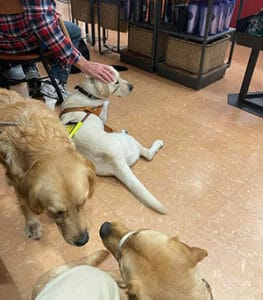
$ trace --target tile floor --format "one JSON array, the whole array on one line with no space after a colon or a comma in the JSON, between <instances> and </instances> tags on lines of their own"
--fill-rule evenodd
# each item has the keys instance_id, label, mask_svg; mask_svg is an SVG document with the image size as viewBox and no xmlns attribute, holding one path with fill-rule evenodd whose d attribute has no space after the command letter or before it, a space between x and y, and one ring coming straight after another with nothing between
<instances>
[{"instance_id":1,"label":"tile floor","mask_svg":"<svg viewBox=\"0 0 263 300\"><path fill-rule=\"evenodd\" d=\"M146 186L168 209L168 214L163 216L143 207L116 179L99 177L95 194L86 206L87 213L91 214L92 223L89 243L82 248L74 248L64 242L54 224L45 216L41 216L45 231L40 241L29 241L23 233L24 222L15 198L13 190L6 185L3 168L0 172L0 299L7 300L29 299L32 288L37 277L50 268L87 255L103 247L98 234L100 224L107 220L121 220L133 228L147 227L157 229L171 235L177 235L186 243L206 249L210 255L199 266L199 271L211 285L216 300L256 300L263 299L262 279L263 275L263 203L263 126L262 119L227 104L227 94L239 91L250 49L236 46L232 66L228 69L224 78L199 91L195 91L173 82L131 66L122 76L134 84L134 91L129 97L122 99L111 97L108 124L115 129L127 128L143 144L149 147L155 139L164 139L165 145L151 163L142 159L133 167L133 171ZM261 53L251 84L251 91L263 91L263 57ZM120 64L118 55L113 53L102 56L98 55L97 48L90 48L92 60L109 64ZM69 90L82 80L82 75L71 75L68 86ZM103 265L107 268L117 267L115 261L110 257ZM24 86L16 88L24 93Z\"/></svg>"}]
</instances>

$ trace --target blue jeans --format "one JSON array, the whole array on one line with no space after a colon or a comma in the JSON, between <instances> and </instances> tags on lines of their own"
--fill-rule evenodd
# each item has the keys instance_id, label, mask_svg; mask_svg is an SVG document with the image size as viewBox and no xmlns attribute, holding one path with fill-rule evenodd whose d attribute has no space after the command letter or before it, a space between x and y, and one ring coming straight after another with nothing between
<instances>
[{"instance_id":1,"label":"blue jeans","mask_svg":"<svg viewBox=\"0 0 263 300\"><path fill-rule=\"evenodd\" d=\"M58 59L54 59L51 65L51 71L54 77L60 81L64 83L66 83L69 75L69 72L64 69L61 65ZM78 48L80 40L81 40L81 31L79 27L74 23L66 21L64 21L65 26L68 32L72 42L75 47ZM22 66L25 74L28 70L32 68L36 68L36 64L32 63L34 64L26 64Z\"/></svg>"},{"instance_id":2,"label":"blue jeans","mask_svg":"<svg viewBox=\"0 0 263 300\"><path fill-rule=\"evenodd\" d=\"M74 23L66 21L64 21L65 26L68 32L72 42L75 47L78 48L80 40L81 40L81 31L79 27ZM69 72L67 71L62 67L61 66L58 60L55 60L51 67L51 71L55 78L64 83L66 83L69 75Z\"/></svg>"}]
</instances>

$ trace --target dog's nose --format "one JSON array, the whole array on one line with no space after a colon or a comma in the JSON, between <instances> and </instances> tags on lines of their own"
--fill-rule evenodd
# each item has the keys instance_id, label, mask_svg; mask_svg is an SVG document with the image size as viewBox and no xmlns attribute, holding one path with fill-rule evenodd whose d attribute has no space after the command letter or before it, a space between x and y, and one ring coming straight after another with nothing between
<instances>
[{"instance_id":1,"label":"dog's nose","mask_svg":"<svg viewBox=\"0 0 263 300\"><path fill-rule=\"evenodd\" d=\"M128 84L129 91L132 91L134 86L132 84Z\"/></svg>"},{"instance_id":2,"label":"dog's nose","mask_svg":"<svg viewBox=\"0 0 263 300\"><path fill-rule=\"evenodd\" d=\"M74 242L75 245L77 246L81 246L85 245L88 241L89 240L89 236L87 232L85 232L81 234Z\"/></svg>"},{"instance_id":3,"label":"dog's nose","mask_svg":"<svg viewBox=\"0 0 263 300\"><path fill-rule=\"evenodd\" d=\"M100 228L100 236L102 239L108 236L109 235L110 235L112 227L111 228L111 224L110 222L106 222L102 224Z\"/></svg>"}]
</instances>

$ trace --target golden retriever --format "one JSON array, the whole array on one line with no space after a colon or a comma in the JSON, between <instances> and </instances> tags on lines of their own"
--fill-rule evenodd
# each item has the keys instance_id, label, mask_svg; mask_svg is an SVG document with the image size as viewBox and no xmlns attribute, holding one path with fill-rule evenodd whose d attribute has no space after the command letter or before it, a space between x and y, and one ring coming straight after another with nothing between
<instances>
[{"instance_id":1,"label":"golden retriever","mask_svg":"<svg viewBox=\"0 0 263 300\"><path fill-rule=\"evenodd\" d=\"M170 237L158 231L140 229L142 230L132 231L122 223L116 222L112 223L106 222L100 227L100 235L106 248L112 253L118 262L123 281L128 290L129 299L146 300L158 300L162 299L169 300L204 300L213 299L212 293L210 287L207 282L198 275L195 269L196 264L203 259L207 255L207 251L196 247L191 247L179 241L177 237Z\"/></svg>"},{"instance_id":2,"label":"golden retriever","mask_svg":"<svg viewBox=\"0 0 263 300\"><path fill-rule=\"evenodd\" d=\"M42 234L42 228L37 216L45 212L54 220L66 242L72 245L81 246L88 242L88 225L83 208L86 201L93 193L95 181L95 173L93 164L77 152L64 127L59 120L58 116L40 101L23 98L17 92L0 89L0 124L0 144L1 162L6 168L6 174L9 182L14 188L25 218L25 228L27 236L32 239L39 239ZM4 126L3 121L14 121L18 126Z\"/></svg>"}]
</instances>

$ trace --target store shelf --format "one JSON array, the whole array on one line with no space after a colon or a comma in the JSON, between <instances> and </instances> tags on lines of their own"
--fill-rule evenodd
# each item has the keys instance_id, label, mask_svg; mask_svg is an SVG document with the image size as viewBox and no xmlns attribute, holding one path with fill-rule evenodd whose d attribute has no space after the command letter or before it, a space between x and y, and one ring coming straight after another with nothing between
<instances>
[{"instance_id":1,"label":"store shelf","mask_svg":"<svg viewBox=\"0 0 263 300\"><path fill-rule=\"evenodd\" d=\"M168 29L163 28L162 30L161 28L161 32L168 34L173 37L179 37L184 38L184 39L198 42L203 43L204 39L205 38L197 35L189 34L181 32L177 32L171 29L166 28ZM228 30L226 30L214 35L208 35L207 39L207 43L212 42L227 34L232 34L235 30L235 28L231 28Z\"/></svg>"},{"instance_id":2,"label":"store shelf","mask_svg":"<svg viewBox=\"0 0 263 300\"><path fill-rule=\"evenodd\" d=\"M228 65L226 64L225 64L206 73L201 75L196 75L174 67L168 65L163 62L157 64L157 74L161 76L166 78L184 85L193 89L198 90L216 81L223 77L226 71Z\"/></svg>"},{"instance_id":3,"label":"store shelf","mask_svg":"<svg viewBox=\"0 0 263 300\"><path fill-rule=\"evenodd\" d=\"M239 20L237 20L237 31L236 38L237 44L250 48L251 50L246 70L243 79L239 93L229 94L228 97L228 104L232 105L246 111L254 114L258 116L263 117L263 92L249 92L249 88L253 75L260 52L263 48L263 37L256 36L250 35L246 33L247 27L250 21L250 17L246 17ZM242 9L244 0L241 0L238 14L240 17Z\"/></svg>"},{"instance_id":4,"label":"store shelf","mask_svg":"<svg viewBox=\"0 0 263 300\"><path fill-rule=\"evenodd\" d=\"M237 41L236 39L237 44L247 47L252 48L258 50L263 50L263 39L262 37L254 36L241 32L237 31Z\"/></svg>"},{"instance_id":5,"label":"store shelf","mask_svg":"<svg viewBox=\"0 0 263 300\"><path fill-rule=\"evenodd\" d=\"M149 72L155 72L156 70L154 66L153 67L153 62L152 58L137 53L132 51L127 48L120 50L120 58L121 62L124 62L139 68Z\"/></svg>"}]
</instances>

